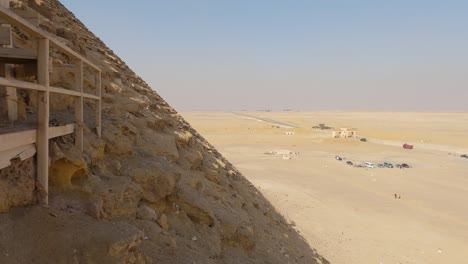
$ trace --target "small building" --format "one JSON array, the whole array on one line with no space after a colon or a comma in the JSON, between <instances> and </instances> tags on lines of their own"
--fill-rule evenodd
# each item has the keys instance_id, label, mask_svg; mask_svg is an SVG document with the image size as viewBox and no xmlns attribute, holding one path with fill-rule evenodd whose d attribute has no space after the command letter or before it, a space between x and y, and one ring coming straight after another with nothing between
<instances>
[{"instance_id":1,"label":"small building","mask_svg":"<svg viewBox=\"0 0 468 264\"><path fill-rule=\"evenodd\" d=\"M356 138L357 136L357 131L356 129L340 128L340 130L338 130L332 131L332 137L335 138Z\"/></svg>"},{"instance_id":2,"label":"small building","mask_svg":"<svg viewBox=\"0 0 468 264\"><path fill-rule=\"evenodd\" d=\"M285 132L286 135L295 135L295 132L289 131Z\"/></svg>"}]
</instances>

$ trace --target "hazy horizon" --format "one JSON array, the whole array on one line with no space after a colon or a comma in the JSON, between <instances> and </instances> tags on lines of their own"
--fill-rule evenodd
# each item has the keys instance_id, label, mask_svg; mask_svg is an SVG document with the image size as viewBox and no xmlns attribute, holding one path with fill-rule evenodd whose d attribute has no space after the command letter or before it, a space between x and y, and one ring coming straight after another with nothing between
<instances>
[{"instance_id":1,"label":"hazy horizon","mask_svg":"<svg viewBox=\"0 0 468 264\"><path fill-rule=\"evenodd\" d=\"M171 105L179 111L198 110L259 110L263 109L344 110L464 111L468 110L468 20L468 1L361 1L352 3L348 1L281 1L277 0L231 1L199 0L153 1L143 0L138 2L72 1L61 1L68 8Z\"/></svg>"}]
</instances>

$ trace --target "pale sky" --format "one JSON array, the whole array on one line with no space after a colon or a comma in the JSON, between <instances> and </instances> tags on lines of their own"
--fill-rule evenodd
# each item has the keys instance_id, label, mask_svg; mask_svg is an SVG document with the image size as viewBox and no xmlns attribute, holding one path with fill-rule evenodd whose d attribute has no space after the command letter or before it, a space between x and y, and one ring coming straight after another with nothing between
<instances>
[{"instance_id":1,"label":"pale sky","mask_svg":"<svg viewBox=\"0 0 468 264\"><path fill-rule=\"evenodd\" d=\"M170 104L178 110L241 110L274 109L327 110L360 109L446 111L468 111L468 1L444 0L370 0L366 1L352 0L164 0L113 1L63 0L63 4L67 7Z\"/></svg>"}]
</instances>

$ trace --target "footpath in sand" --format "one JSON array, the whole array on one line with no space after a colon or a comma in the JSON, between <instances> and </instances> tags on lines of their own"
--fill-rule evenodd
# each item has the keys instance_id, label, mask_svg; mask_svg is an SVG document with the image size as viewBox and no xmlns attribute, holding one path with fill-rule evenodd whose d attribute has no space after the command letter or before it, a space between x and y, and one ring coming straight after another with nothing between
<instances>
[{"instance_id":1,"label":"footpath in sand","mask_svg":"<svg viewBox=\"0 0 468 264\"><path fill-rule=\"evenodd\" d=\"M382 113L382 118L393 117L385 122L377 122L376 113L321 112L317 113L292 112L284 113L247 113L303 128L280 128L270 123L247 118L230 113L212 112L193 112L182 114L198 131L218 148L220 152L235 164L289 221L293 222L311 244L332 263L466 263L468 254L468 160L446 152L419 148L409 151L399 147L353 140L324 138L307 128L324 122L335 127L357 127L369 137L395 141L420 141L452 148L467 149L467 139L457 136L463 131L468 131L468 122L459 123L467 118L467 114L391 113ZM337 154L354 162L393 163L407 163L411 165L410 169L356 168L334 159ZM284 161L281 156L264 154L273 150L289 150L300 154ZM294 135L286 136L285 131L294 131Z\"/></svg>"}]
</instances>

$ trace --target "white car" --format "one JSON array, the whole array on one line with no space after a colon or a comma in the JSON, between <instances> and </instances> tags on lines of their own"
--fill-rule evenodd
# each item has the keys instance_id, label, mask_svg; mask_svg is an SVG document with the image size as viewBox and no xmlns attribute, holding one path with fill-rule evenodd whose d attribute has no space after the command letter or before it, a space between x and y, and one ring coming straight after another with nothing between
<instances>
[{"instance_id":1,"label":"white car","mask_svg":"<svg viewBox=\"0 0 468 264\"><path fill-rule=\"evenodd\" d=\"M365 167L370 168L375 168L375 165L373 163L369 162L365 162Z\"/></svg>"}]
</instances>

